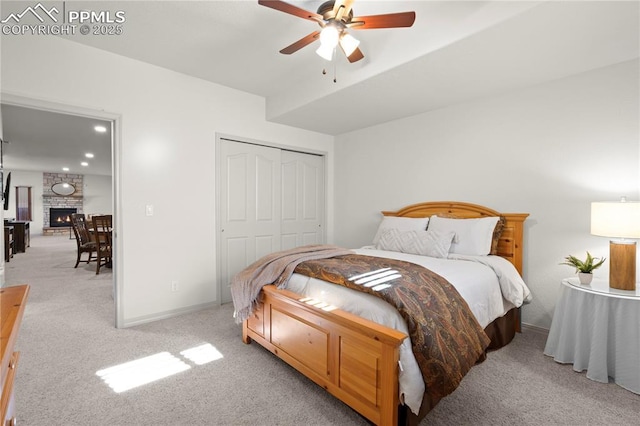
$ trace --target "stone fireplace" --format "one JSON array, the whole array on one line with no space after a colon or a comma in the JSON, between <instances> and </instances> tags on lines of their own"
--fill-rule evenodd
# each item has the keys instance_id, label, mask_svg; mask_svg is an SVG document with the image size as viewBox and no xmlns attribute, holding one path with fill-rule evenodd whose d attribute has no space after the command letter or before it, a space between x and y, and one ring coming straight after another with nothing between
<instances>
[{"instance_id":1,"label":"stone fireplace","mask_svg":"<svg viewBox=\"0 0 640 426\"><path fill-rule=\"evenodd\" d=\"M61 235L68 234L70 223L66 221L66 217L72 213L83 213L83 175L67 173L52 173L44 172L43 177L43 235ZM54 184L64 182L71 184L75 187L75 192L70 195L61 195L57 194L51 189Z\"/></svg>"}]
</instances>

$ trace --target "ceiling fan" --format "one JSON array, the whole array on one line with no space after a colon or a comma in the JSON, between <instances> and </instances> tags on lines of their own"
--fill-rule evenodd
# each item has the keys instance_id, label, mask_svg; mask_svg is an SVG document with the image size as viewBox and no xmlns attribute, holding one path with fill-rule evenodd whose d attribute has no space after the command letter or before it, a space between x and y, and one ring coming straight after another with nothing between
<instances>
[{"instance_id":1,"label":"ceiling fan","mask_svg":"<svg viewBox=\"0 0 640 426\"><path fill-rule=\"evenodd\" d=\"M347 29L357 30L406 27L411 27L415 20L415 12L406 12L354 17L352 6L354 0L343 0L327 1L321 4L316 13L308 11L279 0L259 0L258 4L305 19L317 22L322 29L313 32L281 50L281 54L291 54L319 39L322 45L315 51L318 55L330 61L338 44L351 63L361 60L364 56L358 46L360 42L348 33Z\"/></svg>"}]
</instances>

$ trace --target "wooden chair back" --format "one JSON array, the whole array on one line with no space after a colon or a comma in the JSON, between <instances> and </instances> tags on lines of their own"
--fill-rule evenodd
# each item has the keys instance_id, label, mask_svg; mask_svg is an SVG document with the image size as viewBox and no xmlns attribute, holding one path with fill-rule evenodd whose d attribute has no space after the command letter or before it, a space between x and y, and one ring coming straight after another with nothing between
<instances>
[{"instance_id":1,"label":"wooden chair back","mask_svg":"<svg viewBox=\"0 0 640 426\"><path fill-rule=\"evenodd\" d=\"M92 215L93 231L96 243L97 253L98 258L96 270L96 274L99 274L100 268L102 266L107 266L111 265L112 259L112 215Z\"/></svg>"},{"instance_id":2,"label":"wooden chair back","mask_svg":"<svg viewBox=\"0 0 640 426\"><path fill-rule=\"evenodd\" d=\"M77 241L79 245L82 245L92 241L89 230L87 226L85 214L81 213L74 213L70 215L73 230Z\"/></svg>"},{"instance_id":3,"label":"wooden chair back","mask_svg":"<svg viewBox=\"0 0 640 426\"><path fill-rule=\"evenodd\" d=\"M85 215L82 213L72 213L70 216L72 226L75 236L77 244L77 257L75 267L76 269L81 260L82 253L88 253L88 258L86 262L88 263L92 261L96 248L95 242L94 242L87 224Z\"/></svg>"}]
</instances>

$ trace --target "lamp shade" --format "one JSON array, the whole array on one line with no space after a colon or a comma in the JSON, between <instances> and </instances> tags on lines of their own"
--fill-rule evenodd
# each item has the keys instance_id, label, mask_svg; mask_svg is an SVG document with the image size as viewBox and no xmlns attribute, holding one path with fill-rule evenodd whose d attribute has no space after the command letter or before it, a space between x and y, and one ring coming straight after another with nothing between
<instances>
[{"instance_id":1,"label":"lamp shade","mask_svg":"<svg viewBox=\"0 0 640 426\"><path fill-rule=\"evenodd\" d=\"M345 54L348 58L353 53L360 44L359 40L358 40L349 34L345 33L344 32L340 39L339 43Z\"/></svg>"},{"instance_id":2,"label":"lamp shade","mask_svg":"<svg viewBox=\"0 0 640 426\"><path fill-rule=\"evenodd\" d=\"M640 238L640 202L632 201L621 201L619 202L593 202L591 205L591 234L593 235L617 238Z\"/></svg>"},{"instance_id":3,"label":"lamp shade","mask_svg":"<svg viewBox=\"0 0 640 426\"><path fill-rule=\"evenodd\" d=\"M316 53L324 59L331 62L335 48L327 45L321 44L321 45L316 51Z\"/></svg>"},{"instance_id":4,"label":"lamp shade","mask_svg":"<svg viewBox=\"0 0 640 426\"><path fill-rule=\"evenodd\" d=\"M326 25L321 31L319 36L321 44L326 47L335 48L338 44L340 36L339 30L333 25Z\"/></svg>"}]
</instances>

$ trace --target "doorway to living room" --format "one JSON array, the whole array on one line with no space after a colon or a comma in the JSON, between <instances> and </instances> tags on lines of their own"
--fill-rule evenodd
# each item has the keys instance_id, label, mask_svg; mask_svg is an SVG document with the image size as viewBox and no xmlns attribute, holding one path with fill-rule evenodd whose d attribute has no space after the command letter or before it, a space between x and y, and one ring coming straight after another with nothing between
<instances>
[{"instance_id":1,"label":"doorway to living room","mask_svg":"<svg viewBox=\"0 0 640 426\"><path fill-rule=\"evenodd\" d=\"M114 218L114 235L118 235L117 204L117 162L119 115L95 110L16 96L3 94L1 107L2 117L3 160L1 170L5 179L11 172L11 185L7 209L0 211L2 219L14 219L17 211L15 188L30 187L30 221L31 240L50 238L65 239L75 249L75 241L70 221L65 220L72 213L87 215L112 214ZM118 326L121 308L118 286L119 262L116 253L118 244L114 241L112 270L101 269L99 273L112 282L109 296L114 302L116 315L113 323ZM76 255L68 259L60 259L60 268L70 267L70 273L87 273L87 280L96 275L95 264L80 263L75 270ZM3 285L21 284L21 273L17 266L26 262L13 262L10 273L2 258L0 271ZM18 255L28 258L29 248Z\"/></svg>"}]
</instances>

